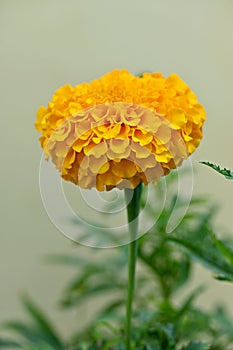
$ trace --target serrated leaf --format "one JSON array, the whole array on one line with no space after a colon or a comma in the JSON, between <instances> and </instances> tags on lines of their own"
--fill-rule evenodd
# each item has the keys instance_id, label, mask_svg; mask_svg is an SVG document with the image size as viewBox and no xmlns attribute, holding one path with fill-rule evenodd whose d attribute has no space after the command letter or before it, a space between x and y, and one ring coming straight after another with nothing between
<instances>
[{"instance_id":1,"label":"serrated leaf","mask_svg":"<svg viewBox=\"0 0 233 350\"><path fill-rule=\"evenodd\" d=\"M210 250L209 252L203 249L203 247L188 240L184 238L178 238L174 236L167 236L168 240L177 244L184 248L201 263L206 267L207 267L214 272L220 275L225 276L228 278L233 278L233 266L225 262L221 257L221 255L219 255L219 260L217 257L217 253L213 254L212 255Z\"/></svg>"},{"instance_id":2,"label":"serrated leaf","mask_svg":"<svg viewBox=\"0 0 233 350\"><path fill-rule=\"evenodd\" d=\"M217 172L224 176L225 176L226 179L232 180L233 178L233 172L231 170L224 168L222 168L218 165L216 165L210 162L205 161L201 161L200 163L208 166Z\"/></svg>"}]
</instances>

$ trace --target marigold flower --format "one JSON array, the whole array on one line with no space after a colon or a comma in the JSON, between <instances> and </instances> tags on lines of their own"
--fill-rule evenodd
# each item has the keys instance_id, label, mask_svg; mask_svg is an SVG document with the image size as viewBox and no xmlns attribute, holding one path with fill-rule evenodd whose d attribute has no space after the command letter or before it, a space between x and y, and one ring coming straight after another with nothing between
<instances>
[{"instance_id":1,"label":"marigold flower","mask_svg":"<svg viewBox=\"0 0 233 350\"><path fill-rule=\"evenodd\" d=\"M126 70L115 70L89 83L83 83L74 87L67 85L57 90L49 103L47 107L40 107L37 113L36 129L42 133L40 141L47 159L51 157L62 177L84 188L91 188L96 187L98 191L109 190L115 187L122 188L128 187L134 188L141 182L147 184L153 180L154 184L161 176L169 173L173 169L181 165L184 159L194 152L202 138L202 128L205 118L205 113L204 109L186 83L175 74L171 74L167 79L159 73L144 73L142 77L138 77L131 74Z\"/></svg>"}]
</instances>

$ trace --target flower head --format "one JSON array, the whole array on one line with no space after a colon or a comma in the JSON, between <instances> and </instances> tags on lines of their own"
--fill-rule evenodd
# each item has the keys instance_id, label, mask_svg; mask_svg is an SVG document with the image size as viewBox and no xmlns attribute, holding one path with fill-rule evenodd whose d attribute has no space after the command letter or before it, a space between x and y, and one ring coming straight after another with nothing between
<instances>
[{"instance_id":1,"label":"flower head","mask_svg":"<svg viewBox=\"0 0 233 350\"><path fill-rule=\"evenodd\" d=\"M152 181L156 182L161 176L169 173L171 169L178 167L198 146L202 137L202 128L205 118L204 108L198 102L195 95L186 84L175 73L166 78L159 73L146 73L141 77L137 77L131 74L126 70L115 70L97 80L72 87L68 84L57 90L46 108L41 106L37 114L36 129L43 134L40 139L42 147L47 158L51 157L63 178L85 188L95 187L99 190L109 190L115 187L122 188L129 187L134 188L141 182L147 184Z\"/></svg>"}]
</instances>

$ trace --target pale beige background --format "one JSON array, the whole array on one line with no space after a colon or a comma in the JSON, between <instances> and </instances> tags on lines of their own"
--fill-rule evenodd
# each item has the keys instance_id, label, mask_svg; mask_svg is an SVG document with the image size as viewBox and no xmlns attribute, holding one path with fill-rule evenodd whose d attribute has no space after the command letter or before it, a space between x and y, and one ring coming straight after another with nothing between
<instances>
[{"instance_id":1,"label":"pale beige background","mask_svg":"<svg viewBox=\"0 0 233 350\"><path fill-rule=\"evenodd\" d=\"M86 307L77 312L64 314L54 309L62 288L73 273L67 274L67 269L48 266L42 262L42 255L57 252L70 252L78 254L90 254L91 250L80 246L76 248L53 227L48 218L41 202L38 181L38 172L41 152L33 124L38 106L47 103L55 89L66 83L74 84L96 78L114 68L128 68L133 74L145 70L160 71L167 75L175 71L190 85L206 108L208 118L204 129L205 137L199 149L193 157L193 163L205 159L233 168L232 157L233 141L232 137L233 117L233 0L146 0L142 1L136 0L73 0L63 1L0 0L1 95L1 139L1 178L0 189L1 211L0 276L0 321L16 316L23 316L19 300L19 294L26 290L51 316L56 322L59 329L65 333L75 328L90 310ZM195 178L195 190L212 197L220 206L220 212L215 221L219 228L221 223L225 229L233 234L232 219L233 184L206 168L197 164L198 172ZM233 286L219 283L211 279L210 274L197 267L195 281L199 283L207 280L210 287L199 301L206 307L219 299L227 303L233 312L232 300ZM78 314L83 315L79 320Z\"/></svg>"}]
</instances>

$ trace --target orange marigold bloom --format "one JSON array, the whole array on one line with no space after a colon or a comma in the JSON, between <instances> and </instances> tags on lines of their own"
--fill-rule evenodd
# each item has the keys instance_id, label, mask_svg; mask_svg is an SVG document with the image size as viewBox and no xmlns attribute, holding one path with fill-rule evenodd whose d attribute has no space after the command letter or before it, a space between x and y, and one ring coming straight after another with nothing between
<instances>
[{"instance_id":1,"label":"orange marigold bloom","mask_svg":"<svg viewBox=\"0 0 233 350\"><path fill-rule=\"evenodd\" d=\"M37 113L36 129L42 133L40 141L47 158L51 157L64 179L72 182L84 188L91 188L96 187L99 191L110 190L115 187L122 188L129 187L134 188L141 182L147 184L151 181L156 182L162 175L167 174L173 169L181 165L183 161L197 148L202 138L202 128L205 118L205 113L204 109L186 83L175 74L171 74L167 79L159 73L144 73L142 77L138 77L131 74L126 70L115 70L89 83L83 83L74 87L67 85L57 90L49 103L47 107L40 107Z\"/></svg>"}]
</instances>

